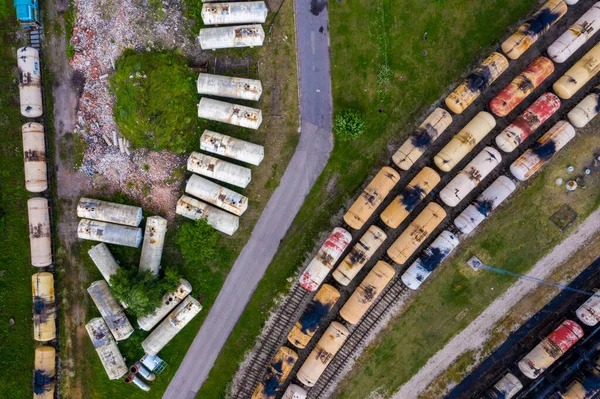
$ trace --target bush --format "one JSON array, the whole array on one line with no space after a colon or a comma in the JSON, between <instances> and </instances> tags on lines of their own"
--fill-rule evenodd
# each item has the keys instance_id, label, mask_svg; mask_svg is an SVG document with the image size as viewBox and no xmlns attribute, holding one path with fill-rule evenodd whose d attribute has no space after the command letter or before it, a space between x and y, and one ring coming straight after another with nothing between
<instances>
[{"instance_id":1,"label":"bush","mask_svg":"<svg viewBox=\"0 0 600 399\"><path fill-rule=\"evenodd\" d=\"M155 150L167 149L179 153L185 152L187 148L196 147L200 122L197 113L197 98L195 84L195 74L190 71L185 58L175 52L153 52L137 53L132 50L126 50L116 63L116 73L110 80L110 86L116 97L114 109L115 119L120 129L120 133L131 142L134 147L143 147Z\"/></svg>"},{"instance_id":2,"label":"bush","mask_svg":"<svg viewBox=\"0 0 600 399\"><path fill-rule=\"evenodd\" d=\"M190 262L199 263L208 259L214 258L216 253L215 250L218 238L218 233L204 220L198 220L194 221L188 221L184 223L178 231L177 242L181 250L183 257Z\"/></svg>"},{"instance_id":3,"label":"bush","mask_svg":"<svg viewBox=\"0 0 600 399\"><path fill-rule=\"evenodd\" d=\"M350 108L346 108L336 114L334 122L334 133L339 139L345 141L358 139L364 132L365 123L363 114L358 110Z\"/></svg>"}]
</instances>

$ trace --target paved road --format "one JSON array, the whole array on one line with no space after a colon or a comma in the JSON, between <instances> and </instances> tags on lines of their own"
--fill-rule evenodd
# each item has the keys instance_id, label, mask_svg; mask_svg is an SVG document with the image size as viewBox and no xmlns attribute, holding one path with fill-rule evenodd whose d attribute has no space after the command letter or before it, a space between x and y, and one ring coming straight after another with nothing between
<instances>
[{"instance_id":1,"label":"paved road","mask_svg":"<svg viewBox=\"0 0 600 399\"><path fill-rule=\"evenodd\" d=\"M216 301L163 397L167 399L193 399L208 375L222 347L237 322L257 285L275 254L280 243L314 183L326 164L333 146L333 138L331 133L332 113L329 54L328 14L325 0L295 0L295 8L301 119L301 135L298 147L281 181L256 225L250 238L233 267Z\"/></svg>"}]
</instances>

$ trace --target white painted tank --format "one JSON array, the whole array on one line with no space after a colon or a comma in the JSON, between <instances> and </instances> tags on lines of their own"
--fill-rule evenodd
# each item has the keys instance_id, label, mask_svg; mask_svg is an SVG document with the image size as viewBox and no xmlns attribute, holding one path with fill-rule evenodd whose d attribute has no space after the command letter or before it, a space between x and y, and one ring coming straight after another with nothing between
<instances>
[{"instance_id":1,"label":"white painted tank","mask_svg":"<svg viewBox=\"0 0 600 399\"><path fill-rule=\"evenodd\" d=\"M233 235L237 230L239 226L239 217L207 204L189 196L184 195L177 201L176 212L177 214L193 220L203 219L216 230L228 235Z\"/></svg>"},{"instance_id":2,"label":"white painted tank","mask_svg":"<svg viewBox=\"0 0 600 399\"><path fill-rule=\"evenodd\" d=\"M264 41L265 35L262 25L258 24L233 26L213 28L206 28L200 29L199 37L200 47L204 50L228 48L249 47L262 46Z\"/></svg>"},{"instance_id":3,"label":"white painted tank","mask_svg":"<svg viewBox=\"0 0 600 399\"><path fill-rule=\"evenodd\" d=\"M439 193L440 199L448 206L453 207L459 204L502 160L501 153L492 147L485 147L470 163L466 165L464 169L451 180Z\"/></svg>"},{"instance_id":4,"label":"white painted tank","mask_svg":"<svg viewBox=\"0 0 600 399\"><path fill-rule=\"evenodd\" d=\"M148 355L156 355L174 337L201 311L202 307L200 303L194 298L187 296L150 334L142 343L142 347Z\"/></svg>"},{"instance_id":5,"label":"white painted tank","mask_svg":"<svg viewBox=\"0 0 600 399\"><path fill-rule=\"evenodd\" d=\"M600 43L598 43L590 50L578 61L562 76L554 83L552 87L554 92L562 99L569 99L595 76L600 70Z\"/></svg>"},{"instance_id":6,"label":"white painted tank","mask_svg":"<svg viewBox=\"0 0 600 399\"><path fill-rule=\"evenodd\" d=\"M306 399L307 395L307 391L303 388L299 386L294 384L290 384L286 390L282 397L282 399Z\"/></svg>"},{"instance_id":7,"label":"white painted tank","mask_svg":"<svg viewBox=\"0 0 600 399\"><path fill-rule=\"evenodd\" d=\"M418 289L423 282L449 255L459 244L459 240L455 235L445 229L440 234L427 249L426 248L404 273L401 277L402 282L409 288L413 290Z\"/></svg>"},{"instance_id":8,"label":"white painted tank","mask_svg":"<svg viewBox=\"0 0 600 399\"><path fill-rule=\"evenodd\" d=\"M78 237L82 239L97 241L107 243L138 248L141 243L142 239L142 228L119 225L95 220L83 219L79 221L78 230Z\"/></svg>"},{"instance_id":9,"label":"white painted tank","mask_svg":"<svg viewBox=\"0 0 600 399\"><path fill-rule=\"evenodd\" d=\"M204 4L202 8L201 14L204 25L228 25L237 24L260 23L265 23L268 13L268 9L264 1L249 1L247 2L224 2Z\"/></svg>"},{"instance_id":10,"label":"white painted tank","mask_svg":"<svg viewBox=\"0 0 600 399\"><path fill-rule=\"evenodd\" d=\"M156 275L159 273L161 260L167 228L167 220L159 216L147 217L140 260L139 269L141 271L149 271Z\"/></svg>"},{"instance_id":11,"label":"white painted tank","mask_svg":"<svg viewBox=\"0 0 600 399\"><path fill-rule=\"evenodd\" d=\"M51 230L48 200L44 198L39 197L29 199L27 203L29 224L29 232L31 252L31 262L34 267L45 267L51 265L52 261Z\"/></svg>"},{"instance_id":12,"label":"white painted tank","mask_svg":"<svg viewBox=\"0 0 600 399\"><path fill-rule=\"evenodd\" d=\"M262 122L262 111L254 108L211 99L204 97L202 97L198 105L198 117L206 119L229 124L242 127L253 129L255 130L259 128Z\"/></svg>"},{"instance_id":13,"label":"white painted tank","mask_svg":"<svg viewBox=\"0 0 600 399\"><path fill-rule=\"evenodd\" d=\"M140 328L146 331L149 331L157 324L181 302L192 290L192 286L187 280L181 279L179 284L173 293L168 293L163 296L161 306L155 309L155 311L151 314L137 319L137 322Z\"/></svg>"},{"instance_id":14,"label":"white painted tank","mask_svg":"<svg viewBox=\"0 0 600 399\"><path fill-rule=\"evenodd\" d=\"M515 184L511 179L503 175L497 179L470 205L454 220L454 225L464 234L469 234L489 215L491 211L498 207L516 188Z\"/></svg>"},{"instance_id":15,"label":"white painted tank","mask_svg":"<svg viewBox=\"0 0 600 399\"><path fill-rule=\"evenodd\" d=\"M43 192L48 188L47 171L47 160L45 140L44 127L40 123L32 122L22 125L23 152L24 156L25 186L27 191L35 193Z\"/></svg>"},{"instance_id":16,"label":"white painted tank","mask_svg":"<svg viewBox=\"0 0 600 399\"><path fill-rule=\"evenodd\" d=\"M251 169L225 161L197 152L192 152L189 157L187 163L187 167L188 171L207 177L240 187L244 188L251 182Z\"/></svg>"},{"instance_id":17,"label":"white painted tank","mask_svg":"<svg viewBox=\"0 0 600 399\"><path fill-rule=\"evenodd\" d=\"M565 3L570 6L573 5L577 4L579 0L564 0Z\"/></svg>"},{"instance_id":18,"label":"white painted tank","mask_svg":"<svg viewBox=\"0 0 600 399\"><path fill-rule=\"evenodd\" d=\"M547 51L549 56L554 62L559 63L564 62L595 34L600 27L600 2L596 3L560 36L553 44L549 46Z\"/></svg>"},{"instance_id":19,"label":"white painted tank","mask_svg":"<svg viewBox=\"0 0 600 399\"><path fill-rule=\"evenodd\" d=\"M29 47L25 47L17 49L17 55L19 74L20 104L21 108L21 114L25 117L32 118L36 118L41 116L43 112L42 94L41 87L41 70L40 66L39 53L37 49Z\"/></svg>"},{"instance_id":20,"label":"white painted tank","mask_svg":"<svg viewBox=\"0 0 600 399\"><path fill-rule=\"evenodd\" d=\"M594 118L600 111L600 86L596 86L589 95L585 97L582 101L577 104L577 106L570 111L567 116L572 125L578 128L582 128Z\"/></svg>"},{"instance_id":21,"label":"white painted tank","mask_svg":"<svg viewBox=\"0 0 600 399\"><path fill-rule=\"evenodd\" d=\"M582 305L575 311L576 315L580 321L589 326L593 326L597 325L600 320L600 296L597 296L600 292L600 290L595 290L596 295L591 297Z\"/></svg>"},{"instance_id":22,"label":"white painted tank","mask_svg":"<svg viewBox=\"0 0 600 399\"><path fill-rule=\"evenodd\" d=\"M262 93L262 86L260 80L233 77L204 73L200 73L197 82L197 90L199 94L247 100L258 101ZM248 4L246 3L228 3L231 4Z\"/></svg>"},{"instance_id":23,"label":"white painted tank","mask_svg":"<svg viewBox=\"0 0 600 399\"><path fill-rule=\"evenodd\" d=\"M77 210L77 217L131 226L138 227L142 219L142 208L140 207L116 203L100 200L85 197L81 197L78 203Z\"/></svg>"},{"instance_id":24,"label":"white painted tank","mask_svg":"<svg viewBox=\"0 0 600 399\"><path fill-rule=\"evenodd\" d=\"M106 323L102 318L98 317L89 321L85 326L89 336L97 353L110 380L116 380L121 378L128 372L128 368L115 340L110 332Z\"/></svg>"},{"instance_id":25,"label":"white painted tank","mask_svg":"<svg viewBox=\"0 0 600 399\"><path fill-rule=\"evenodd\" d=\"M108 247L103 242L92 247L88 252L89 255L96 266L108 284L110 285L110 278L117 273L119 266L114 257L111 253Z\"/></svg>"},{"instance_id":26,"label":"white painted tank","mask_svg":"<svg viewBox=\"0 0 600 399\"><path fill-rule=\"evenodd\" d=\"M228 189L201 177L197 175L192 174L185 187L185 192L205 202L218 207L239 216L243 214L247 208L248 204L248 198L234 191Z\"/></svg>"},{"instance_id":27,"label":"white painted tank","mask_svg":"<svg viewBox=\"0 0 600 399\"><path fill-rule=\"evenodd\" d=\"M575 129L571 124L565 121L559 121L530 148L516 160L513 163L510 167L511 173L519 180L524 181L528 179L533 175L575 136Z\"/></svg>"},{"instance_id":28,"label":"white painted tank","mask_svg":"<svg viewBox=\"0 0 600 399\"><path fill-rule=\"evenodd\" d=\"M93 301L114 337L118 341L123 340L129 337L134 331L133 327L126 317L124 310L113 296L106 281L102 280L94 281L87 290Z\"/></svg>"},{"instance_id":29,"label":"white painted tank","mask_svg":"<svg viewBox=\"0 0 600 399\"><path fill-rule=\"evenodd\" d=\"M255 144L226 135L207 130L205 130L200 139L200 150L234 159L243 162L249 163L255 165L259 165L262 161L264 157L264 146Z\"/></svg>"}]
</instances>

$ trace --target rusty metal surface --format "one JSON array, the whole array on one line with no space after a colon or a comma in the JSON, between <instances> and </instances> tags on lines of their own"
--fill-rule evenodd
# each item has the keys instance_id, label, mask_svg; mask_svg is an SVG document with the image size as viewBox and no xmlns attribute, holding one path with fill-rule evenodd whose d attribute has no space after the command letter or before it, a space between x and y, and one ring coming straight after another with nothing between
<instances>
[{"instance_id":1,"label":"rusty metal surface","mask_svg":"<svg viewBox=\"0 0 600 399\"><path fill-rule=\"evenodd\" d=\"M25 186L27 191L37 193L43 192L48 189L47 168L47 159L45 141L44 127L40 123L32 122L22 125L23 152L24 158Z\"/></svg>"},{"instance_id":2,"label":"rusty metal surface","mask_svg":"<svg viewBox=\"0 0 600 399\"><path fill-rule=\"evenodd\" d=\"M240 187L244 188L251 182L251 170L248 168L197 152L192 152L188 158L187 163L187 167L188 171L207 177Z\"/></svg>"},{"instance_id":3,"label":"rusty metal surface","mask_svg":"<svg viewBox=\"0 0 600 399\"><path fill-rule=\"evenodd\" d=\"M127 318L123 308L116 300L111 293L107 282L103 280L99 280L94 282L93 282L87 290L99 312L106 323L112 334L117 341L124 340L128 338L134 331L133 327Z\"/></svg>"},{"instance_id":4,"label":"rusty metal surface","mask_svg":"<svg viewBox=\"0 0 600 399\"><path fill-rule=\"evenodd\" d=\"M213 28L201 28L198 39L203 50L230 48L249 47L262 46L264 41L265 34L261 24L254 24L250 25L232 26Z\"/></svg>"},{"instance_id":5,"label":"rusty metal surface","mask_svg":"<svg viewBox=\"0 0 600 399\"><path fill-rule=\"evenodd\" d=\"M85 197L81 197L77 206L77 217L119 224L136 227L140 224L143 217L141 207L99 200Z\"/></svg>"},{"instance_id":6,"label":"rusty metal surface","mask_svg":"<svg viewBox=\"0 0 600 399\"><path fill-rule=\"evenodd\" d=\"M600 27L600 4L596 3L580 18L572 25L551 45L547 49L548 54L553 61L559 63L565 62L574 53L594 35Z\"/></svg>"},{"instance_id":7,"label":"rusty metal surface","mask_svg":"<svg viewBox=\"0 0 600 399\"><path fill-rule=\"evenodd\" d=\"M124 376L129 371L124 359L118 348L117 344L106 323L101 317L90 319L90 321L85 326L89 336L96 351L110 380L117 380Z\"/></svg>"},{"instance_id":8,"label":"rusty metal surface","mask_svg":"<svg viewBox=\"0 0 600 399\"><path fill-rule=\"evenodd\" d=\"M340 263L332 274L333 278L339 283L344 286L348 285L359 272L386 239L387 237L383 230L378 227L373 225L365 232Z\"/></svg>"},{"instance_id":9,"label":"rusty metal surface","mask_svg":"<svg viewBox=\"0 0 600 399\"><path fill-rule=\"evenodd\" d=\"M261 145L255 144L226 135L207 130L205 130L200 139L200 149L209 152L227 157L255 165L259 165L262 161L264 157L264 147Z\"/></svg>"},{"instance_id":10,"label":"rusty metal surface","mask_svg":"<svg viewBox=\"0 0 600 399\"><path fill-rule=\"evenodd\" d=\"M221 186L193 173L186 184L185 192L201 200L225 210L235 215L240 216L246 211L248 204L248 198L234 191Z\"/></svg>"},{"instance_id":11,"label":"rusty metal surface","mask_svg":"<svg viewBox=\"0 0 600 399\"><path fill-rule=\"evenodd\" d=\"M37 198L32 198L27 201L29 225L29 231L31 254L31 262L34 267L43 267L50 266L52 262L51 228L49 210L48 200L44 198L39 197Z\"/></svg>"},{"instance_id":12,"label":"rusty metal surface","mask_svg":"<svg viewBox=\"0 0 600 399\"><path fill-rule=\"evenodd\" d=\"M192 220L198 220L202 219L207 221L207 223L217 230L228 235L233 235L237 230L239 226L239 217L226 212L220 209L205 203L189 196L183 195L178 201L176 207L176 214L180 215Z\"/></svg>"},{"instance_id":13,"label":"rusty metal surface","mask_svg":"<svg viewBox=\"0 0 600 399\"><path fill-rule=\"evenodd\" d=\"M600 71L600 43L597 44L578 61L562 76L553 84L553 90L561 99L569 99Z\"/></svg>"},{"instance_id":14,"label":"rusty metal surface","mask_svg":"<svg viewBox=\"0 0 600 399\"><path fill-rule=\"evenodd\" d=\"M43 107L41 87L41 69L39 55L39 51L31 47L24 47L17 50L17 64L19 72L19 80L20 100L21 112L22 116L30 118L36 118L42 116L43 111Z\"/></svg>"},{"instance_id":15,"label":"rusty metal surface","mask_svg":"<svg viewBox=\"0 0 600 399\"><path fill-rule=\"evenodd\" d=\"M33 316L34 332L34 340L41 342L49 341L56 338L56 308L54 286L54 278L52 273L43 272L32 275Z\"/></svg>"},{"instance_id":16,"label":"rusty metal surface","mask_svg":"<svg viewBox=\"0 0 600 399\"><path fill-rule=\"evenodd\" d=\"M265 23L268 13L268 9L264 1L248 1L246 2L228 2L224 3L220 2L217 3L213 2L204 4L202 8L201 14L204 25L221 25L234 24L257 23Z\"/></svg>"},{"instance_id":17,"label":"rusty metal surface","mask_svg":"<svg viewBox=\"0 0 600 399\"><path fill-rule=\"evenodd\" d=\"M578 128L582 128L596 116L600 110L598 105L600 102L600 86L596 86L589 95L585 97L582 101L577 104L577 106L570 111L567 116L572 125Z\"/></svg>"},{"instance_id":18,"label":"rusty metal surface","mask_svg":"<svg viewBox=\"0 0 600 399\"><path fill-rule=\"evenodd\" d=\"M55 383L55 372L56 352L54 348L50 346L42 346L35 349L34 374L34 399L54 399Z\"/></svg>"},{"instance_id":19,"label":"rusty metal surface","mask_svg":"<svg viewBox=\"0 0 600 399\"><path fill-rule=\"evenodd\" d=\"M153 313L143 317L138 318L137 322L140 328L146 331L149 331L174 309L192 290L191 284L186 279L181 279L175 291L164 295L162 299L161 306L155 309Z\"/></svg>"},{"instance_id":20,"label":"rusty metal surface","mask_svg":"<svg viewBox=\"0 0 600 399\"><path fill-rule=\"evenodd\" d=\"M279 349L279 350L271 362L263 379L257 386L252 396L252 399L274 399L279 391L281 386L285 381L292 370L298 358L297 353L291 349L284 346Z\"/></svg>"}]
</instances>

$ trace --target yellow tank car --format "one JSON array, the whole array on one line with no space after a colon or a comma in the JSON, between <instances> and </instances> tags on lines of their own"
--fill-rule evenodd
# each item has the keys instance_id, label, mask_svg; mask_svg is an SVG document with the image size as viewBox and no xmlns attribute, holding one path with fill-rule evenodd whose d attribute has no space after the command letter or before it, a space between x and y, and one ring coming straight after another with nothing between
<instances>
[{"instance_id":1,"label":"yellow tank car","mask_svg":"<svg viewBox=\"0 0 600 399\"><path fill-rule=\"evenodd\" d=\"M32 275L33 316L34 326L34 339L41 342L53 340L56 336L56 329L55 318L56 320L55 305L54 280L52 273L44 272Z\"/></svg>"},{"instance_id":2,"label":"yellow tank car","mask_svg":"<svg viewBox=\"0 0 600 399\"><path fill-rule=\"evenodd\" d=\"M55 383L55 372L56 352L54 348L50 346L44 346L36 348L35 353L34 382L34 399L54 399Z\"/></svg>"},{"instance_id":3,"label":"yellow tank car","mask_svg":"<svg viewBox=\"0 0 600 399\"><path fill-rule=\"evenodd\" d=\"M553 84L553 90L561 99L569 99L600 71L600 43L598 43L578 61L561 77Z\"/></svg>"},{"instance_id":4,"label":"yellow tank car","mask_svg":"<svg viewBox=\"0 0 600 399\"><path fill-rule=\"evenodd\" d=\"M295 364L298 359L298 354L291 349L284 346L283 345L273 359L265 375L262 380L258 385L253 394L251 399L274 399L280 390L282 384L284 383Z\"/></svg>"}]
</instances>

